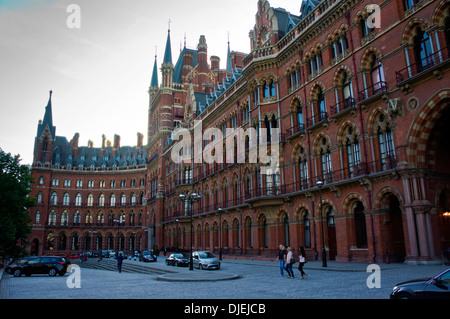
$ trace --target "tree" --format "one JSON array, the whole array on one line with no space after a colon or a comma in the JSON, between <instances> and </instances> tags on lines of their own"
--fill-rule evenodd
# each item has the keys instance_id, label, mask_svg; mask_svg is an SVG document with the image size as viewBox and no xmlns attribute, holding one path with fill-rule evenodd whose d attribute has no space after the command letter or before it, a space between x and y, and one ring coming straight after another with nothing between
<instances>
[{"instance_id":1,"label":"tree","mask_svg":"<svg viewBox=\"0 0 450 319\"><path fill-rule=\"evenodd\" d=\"M32 180L31 171L27 165L20 165L21 160L19 155L12 156L10 153L5 153L0 147L0 256L7 257L18 257L24 253L25 244L31 231L30 223L31 219L28 214L28 209L35 206L35 200L29 197Z\"/></svg>"}]
</instances>

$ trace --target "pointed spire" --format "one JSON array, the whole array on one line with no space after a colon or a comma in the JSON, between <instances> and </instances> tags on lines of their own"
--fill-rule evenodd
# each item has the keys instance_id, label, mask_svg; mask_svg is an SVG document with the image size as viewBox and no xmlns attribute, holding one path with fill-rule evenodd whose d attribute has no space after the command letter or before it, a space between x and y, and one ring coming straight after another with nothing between
<instances>
[{"instance_id":1,"label":"pointed spire","mask_svg":"<svg viewBox=\"0 0 450 319\"><path fill-rule=\"evenodd\" d=\"M159 86L158 82L158 78L157 61L157 56L155 53L155 60L153 70L151 82L151 85L150 85L153 89L153 87L157 88Z\"/></svg>"},{"instance_id":2,"label":"pointed spire","mask_svg":"<svg viewBox=\"0 0 450 319\"><path fill-rule=\"evenodd\" d=\"M170 23L171 21L169 19L169 27L167 40L166 45L164 58L163 63L172 63L171 43L170 36Z\"/></svg>"},{"instance_id":3,"label":"pointed spire","mask_svg":"<svg viewBox=\"0 0 450 319\"><path fill-rule=\"evenodd\" d=\"M47 126L48 126L51 134L52 138L55 138L55 129L57 129L53 126L52 113L52 96L53 92L52 89L49 93L49 99L47 105L45 109L45 112L43 120L38 126L38 137L40 137Z\"/></svg>"},{"instance_id":4,"label":"pointed spire","mask_svg":"<svg viewBox=\"0 0 450 319\"><path fill-rule=\"evenodd\" d=\"M227 65L226 69L227 71L232 73L232 61L231 57L230 44L229 37L230 33L228 33L228 44L227 61Z\"/></svg>"}]
</instances>

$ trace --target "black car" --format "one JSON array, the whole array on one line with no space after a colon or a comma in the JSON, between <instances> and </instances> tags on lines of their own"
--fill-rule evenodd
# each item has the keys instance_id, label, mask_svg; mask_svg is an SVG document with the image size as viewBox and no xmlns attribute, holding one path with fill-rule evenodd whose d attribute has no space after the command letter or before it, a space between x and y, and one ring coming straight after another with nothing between
<instances>
[{"instance_id":1,"label":"black car","mask_svg":"<svg viewBox=\"0 0 450 319\"><path fill-rule=\"evenodd\" d=\"M450 269L447 270L434 277L421 279L412 280L400 283L396 285L390 295L390 299L450 299Z\"/></svg>"},{"instance_id":2,"label":"black car","mask_svg":"<svg viewBox=\"0 0 450 319\"><path fill-rule=\"evenodd\" d=\"M150 262L155 262L157 261L157 257L150 251L143 251L139 256L139 261Z\"/></svg>"},{"instance_id":3,"label":"black car","mask_svg":"<svg viewBox=\"0 0 450 319\"><path fill-rule=\"evenodd\" d=\"M186 256L180 253L173 253L166 259L166 263L167 265L180 266L178 267L188 266L189 264L189 257Z\"/></svg>"},{"instance_id":4,"label":"black car","mask_svg":"<svg viewBox=\"0 0 450 319\"><path fill-rule=\"evenodd\" d=\"M21 258L20 258L8 263L6 266L4 271L9 274L12 274L12 266L16 265L18 263L24 263L29 259L35 257L23 257Z\"/></svg>"},{"instance_id":5,"label":"black car","mask_svg":"<svg viewBox=\"0 0 450 319\"><path fill-rule=\"evenodd\" d=\"M17 277L21 276L23 274L27 276L34 274L49 274L50 276L54 276L58 273L60 276L64 276L70 263L66 258L55 256L37 256L35 257L31 257L19 259L14 263L10 267L10 273Z\"/></svg>"}]
</instances>

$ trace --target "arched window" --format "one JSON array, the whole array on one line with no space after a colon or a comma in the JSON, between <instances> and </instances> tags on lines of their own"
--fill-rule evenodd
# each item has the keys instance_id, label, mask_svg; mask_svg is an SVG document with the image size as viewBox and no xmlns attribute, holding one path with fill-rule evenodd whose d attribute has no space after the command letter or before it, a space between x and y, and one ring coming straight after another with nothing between
<instances>
[{"instance_id":1,"label":"arched window","mask_svg":"<svg viewBox=\"0 0 450 319\"><path fill-rule=\"evenodd\" d=\"M320 163L321 167L322 179L325 183L329 183L333 181L332 174L332 166L331 153L330 148L326 139L327 138L323 138L321 142L320 151Z\"/></svg>"},{"instance_id":2,"label":"arched window","mask_svg":"<svg viewBox=\"0 0 450 319\"><path fill-rule=\"evenodd\" d=\"M366 37L366 36L371 33L376 29L373 27L369 26L366 19L362 17L360 21L361 30L362 34L362 37Z\"/></svg>"},{"instance_id":3,"label":"arched window","mask_svg":"<svg viewBox=\"0 0 450 319\"><path fill-rule=\"evenodd\" d=\"M393 135L386 118L384 114L380 114L378 118L378 123L377 136L380 159L381 166L381 170L392 169L394 164L395 158L395 152L394 148Z\"/></svg>"},{"instance_id":4,"label":"arched window","mask_svg":"<svg viewBox=\"0 0 450 319\"><path fill-rule=\"evenodd\" d=\"M105 198L104 194L101 194L99 197L99 206L103 207L105 204Z\"/></svg>"},{"instance_id":5,"label":"arched window","mask_svg":"<svg viewBox=\"0 0 450 319\"><path fill-rule=\"evenodd\" d=\"M419 27L417 29L417 33L414 39L414 54L416 63L417 73L419 73L431 67L435 64L433 52L432 42L430 36Z\"/></svg>"},{"instance_id":6,"label":"arched window","mask_svg":"<svg viewBox=\"0 0 450 319\"><path fill-rule=\"evenodd\" d=\"M51 205L57 205L58 203L58 196L56 192L53 192L51 196L50 201Z\"/></svg>"},{"instance_id":7,"label":"arched window","mask_svg":"<svg viewBox=\"0 0 450 319\"><path fill-rule=\"evenodd\" d=\"M319 88L318 96L318 100L317 105L318 103L318 121L321 121L326 120L327 117L326 110L325 98L323 92L321 88Z\"/></svg>"},{"instance_id":8,"label":"arched window","mask_svg":"<svg viewBox=\"0 0 450 319\"><path fill-rule=\"evenodd\" d=\"M87 225L91 225L93 221L93 218L91 212L87 212L85 216L85 224Z\"/></svg>"},{"instance_id":9,"label":"arched window","mask_svg":"<svg viewBox=\"0 0 450 319\"><path fill-rule=\"evenodd\" d=\"M304 231L304 246L307 247L311 247L311 238L310 227L309 212L306 212L304 215L303 219Z\"/></svg>"},{"instance_id":10,"label":"arched window","mask_svg":"<svg viewBox=\"0 0 450 319\"><path fill-rule=\"evenodd\" d=\"M368 93L371 95L374 95L381 91L384 91L386 86L385 85L385 80L383 67L381 63L377 58L375 55L373 55L370 72L370 79L372 87L372 91Z\"/></svg>"},{"instance_id":11,"label":"arched window","mask_svg":"<svg viewBox=\"0 0 450 319\"><path fill-rule=\"evenodd\" d=\"M76 211L74 217L73 223L76 225L77 225L81 223L81 216L79 212L80 211Z\"/></svg>"},{"instance_id":12,"label":"arched window","mask_svg":"<svg viewBox=\"0 0 450 319\"><path fill-rule=\"evenodd\" d=\"M37 211L35 215L35 224L39 224L40 223L40 219L41 215L40 211Z\"/></svg>"},{"instance_id":13,"label":"arched window","mask_svg":"<svg viewBox=\"0 0 450 319\"><path fill-rule=\"evenodd\" d=\"M48 225L56 225L56 220L57 216L55 211L53 210L51 210L48 217Z\"/></svg>"},{"instance_id":14,"label":"arched window","mask_svg":"<svg viewBox=\"0 0 450 319\"><path fill-rule=\"evenodd\" d=\"M93 206L94 198L92 194L89 194L87 200L87 206Z\"/></svg>"},{"instance_id":15,"label":"arched window","mask_svg":"<svg viewBox=\"0 0 450 319\"><path fill-rule=\"evenodd\" d=\"M81 206L82 204L82 197L80 193L79 192L76 196L75 202L75 206Z\"/></svg>"},{"instance_id":16,"label":"arched window","mask_svg":"<svg viewBox=\"0 0 450 319\"><path fill-rule=\"evenodd\" d=\"M116 205L116 197L113 193L110 198L110 206L113 207Z\"/></svg>"},{"instance_id":17,"label":"arched window","mask_svg":"<svg viewBox=\"0 0 450 319\"><path fill-rule=\"evenodd\" d=\"M345 151L345 156L347 160L348 169L349 173L349 177L359 176L360 171L361 155L360 150L360 146L358 138L354 129L350 125L346 130L344 139L345 147L346 153Z\"/></svg>"},{"instance_id":18,"label":"arched window","mask_svg":"<svg viewBox=\"0 0 450 319\"><path fill-rule=\"evenodd\" d=\"M70 204L70 197L68 193L65 193L63 196L63 205L65 206L69 206Z\"/></svg>"},{"instance_id":19,"label":"arched window","mask_svg":"<svg viewBox=\"0 0 450 319\"><path fill-rule=\"evenodd\" d=\"M344 78L342 84L342 93L344 104L344 108L345 110L348 106L349 108L349 101L352 97L353 96L352 92L352 88L350 79L347 73L345 73Z\"/></svg>"},{"instance_id":20,"label":"arched window","mask_svg":"<svg viewBox=\"0 0 450 319\"><path fill-rule=\"evenodd\" d=\"M367 243L367 236L366 223L363 204L359 201L355 204L354 211L354 215L355 235L356 247L359 248L367 248L368 244Z\"/></svg>"},{"instance_id":21,"label":"arched window","mask_svg":"<svg viewBox=\"0 0 450 319\"><path fill-rule=\"evenodd\" d=\"M58 250L66 250L67 242L67 238L65 234L63 233L58 236L59 241L58 239Z\"/></svg>"},{"instance_id":22,"label":"arched window","mask_svg":"<svg viewBox=\"0 0 450 319\"><path fill-rule=\"evenodd\" d=\"M287 214L285 214L283 220L283 226L284 236L285 244L286 246L290 246L289 226L289 222Z\"/></svg>"},{"instance_id":23,"label":"arched window","mask_svg":"<svg viewBox=\"0 0 450 319\"><path fill-rule=\"evenodd\" d=\"M69 216L67 211L64 211L61 216L61 225L63 226L67 226L69 221Z\"/></svg>"},{"instance_id":24,"label":"arched window","mask_svg":"<svg viewBox=\"0 0 450 319\"><path fill-rule=\"evenodd\" d=\"M123 194L121 196L121 205L124 206L126 205L126 196L127 195Z\"/></svg>"}]
</instances>

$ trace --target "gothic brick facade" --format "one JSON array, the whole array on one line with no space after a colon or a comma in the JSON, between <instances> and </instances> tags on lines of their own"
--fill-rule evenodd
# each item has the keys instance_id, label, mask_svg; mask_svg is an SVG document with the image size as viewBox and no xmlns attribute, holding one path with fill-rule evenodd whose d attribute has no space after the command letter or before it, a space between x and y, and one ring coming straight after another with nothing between
<instances>
[{"instance_id":1,"label":"gothic brick facade","mask_svg":"<svg viewBox=\"0 0 450 319\"><path fill-rule=\"evenodd\" d=\"M142 204L132 208L134 212L142 212L142 223L122 231L126 248L135 248L132 235L139 233L141 246L205 249L232 255L274 257L279 244L290 246L296 251L303 245L311 258L321 258L320 251L325 246L329 260L356 261L430 263L439 262L450 245L450 207L450 172L447 163L450 156L450 132L445 124L450 119L448 78L449 74L450 6L445 0L303 1L300 16L279 8L272 8L267 0L258 0L255 28L250 31L251 54L228 51L227 67L221 70L219 58L212 56L208 65L207 39L201 35L197 50L183 48L176 65L172 61L169 31L159 85L156 59L150 90L148 140L144 165L128 170L67 170L55 168L55 161L44 166L39 150L55 152L53 123L38 129L34 175L43 177L47 186L42 189L43 196L51 203L51 194L55 189L49 183L56 177L63 181L70 172L73 181L80 178L100 180L143 179L146 186L127 189L126 195L145 193ZM74 232L84 238L94 229L88 225L71 229L61 226L57 217L57 226L49 225L48 216L51 205L43 203L41 227L35 226L38 241L44 246L50 231L59 240L62 232L70 242ZM270 155L279 158L279 167L269 169L260 161L250 161L252 151L267 146ZM176 128L183 128L189 133L199 132L200 124L203 136L189 147L180 148ZM249 133L241 140L232 138L230 143L208 133L215 128L226 134L225 128L242 129ZM101 234L103 247L109 237L116 238L113 229L106 227ZM237 163L237 150L242 150L244 163ZM215 163L204 162L205 155L216 157ZM64 207L57 206L57 216L64 211ZM103 192L95 188L94 198ZM199 194L200 198L194 200L192 194ZM32 189L36 196L39 185ZM188 159L178 163L182 155Z\"/></svg>"}]
</instances>

